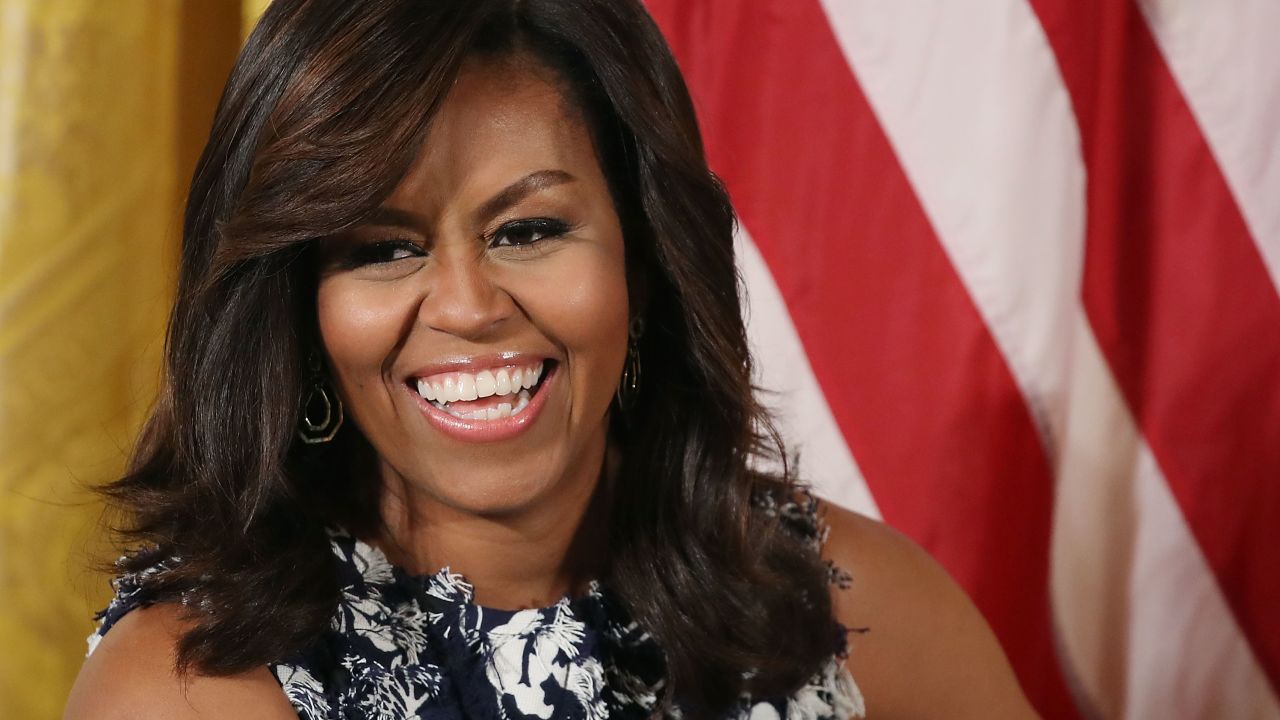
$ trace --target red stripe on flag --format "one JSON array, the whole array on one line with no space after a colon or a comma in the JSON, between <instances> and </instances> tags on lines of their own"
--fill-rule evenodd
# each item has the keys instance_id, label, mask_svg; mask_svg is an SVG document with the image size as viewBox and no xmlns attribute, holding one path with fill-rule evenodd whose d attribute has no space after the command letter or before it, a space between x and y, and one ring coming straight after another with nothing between
<instances>
[{"instance_id":1,"label":"red stripe on flag","mask_svg":"<svg viewBox=\"0 0 1280 720\"><path fill-rule=\"evenodd\" d=\"M993 625L1033 702L1047 718L1075 718L1053 646L1048 588L1053 479L1037 431L1023 398L999 350L941 246L854 77L816 0L778 0L749 3L698 3L652 0L649 4L683 65L701 115L711 164L723 176L745 224L769 264L823 391L886 519L918 540L961 582Z\"/></svg>"},{"instance_id":2,"label":"red stripe on flag","mask_svg":"<svg viewBox=\"0 0 1280 720\"><path fill-rule=\"evenodd\" d=\"M1280 300L1228 186L1138 7L1130 2L1107 0L1031 0L1054 47L1079 120L1089 180L1084 306L1099 343L1193 533L1273 687L1280 689L1280 460Z\"/></svg>"}]
</instances>

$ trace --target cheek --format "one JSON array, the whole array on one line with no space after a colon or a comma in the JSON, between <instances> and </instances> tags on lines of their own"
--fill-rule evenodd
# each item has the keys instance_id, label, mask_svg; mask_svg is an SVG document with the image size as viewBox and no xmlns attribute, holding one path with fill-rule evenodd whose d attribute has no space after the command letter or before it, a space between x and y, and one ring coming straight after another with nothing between
<instances>
[{"instance_id":1,"label":"cheek","mask_svg":"<svg viewBox=\"0 0 1280 720\"><path fill-rule=\"evenodd\" d=\"M615 279L606 283L596 279L582 280L567 289L563 301L565 315L575 318L567 344L570 351L606 361L611 357L621 355L625 349L628 317L628 303L624 276L620 272Z\"/></svg>"},{"instance_id":2,"label":"cheek","mask_svg":"<svg viewBox=\"0 0 1280 720\"><path fill-rule=\"evenodd\" d=\"M629 314L625 266L620 248L595 248L577 255L560 267L557 277L541 284L548 290L542 313L549 333L558 339L566 351L577 392L606 396L612 395L625 355Z\"/></svg>"},{"instance_id":3,"label":"cheek","mask_svg":"<svg viewBox=\"0 0 1280 720\"><path fill-rule=\"evenodd\" d=\"M508 292L538 332L566 354L568 376L577 404L599 405L592 398L612 396L625 357L628 319L628 298L625 265L620 238L596 239L558 248L551 254L528 263L505 267L495 281Z\"/></svg>"},{"instance_id":4,"label":"cheek","mask_svg":"<svg viewBox=\"0 0 1280 720\"><path fill-rule=\"evenodd\" d=\"M317 313L322 342L331 362L335 380L350 400L353 390L362 389L378 379L386 359L396 346L406 318L412 312L411 305L388 288L383 288L338 277L321 281L317 296Z\"/></svg>"}]
</instances>

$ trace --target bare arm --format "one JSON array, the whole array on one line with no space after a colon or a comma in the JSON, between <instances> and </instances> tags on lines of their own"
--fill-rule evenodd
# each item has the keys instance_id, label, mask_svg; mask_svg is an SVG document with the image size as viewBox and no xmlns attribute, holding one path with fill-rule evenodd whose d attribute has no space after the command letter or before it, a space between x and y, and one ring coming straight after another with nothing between
<instances>
[{"instance_id":1,"label":"bare arm","mask_svg":"<svg viewBox=\"0 0 1280 720\"><path fill-rule=\"evenodd\" d=\"M162 605L130 611L104 637L82 668L70 695L64 714L64 720L143 720L213 718L242 718L246 720L296 720L297 716L267 668L263 667L240 675L225 677L192 676L179 678L173 672L174 650L184 625L175 606Z\"/></svg>"},{"instance_id":2,"label":"bare arm","mask_svg":"<svg viewBox=\"0 0 1280 720\"><path fill-rule=\"evenodd\" d=\"M1038 717L1024 696L997 639L975 606L944 570L930 556L903 535L880 523L824 502L821 512L831 531L823 554L854 576L852 588L832 590L837 618L848 628L869 628L866 633L850 635L851 654L847 664L866 700L868 717L874 720L897 718L1002 718L1018 719Z\"/></svg>"}]
</instances>

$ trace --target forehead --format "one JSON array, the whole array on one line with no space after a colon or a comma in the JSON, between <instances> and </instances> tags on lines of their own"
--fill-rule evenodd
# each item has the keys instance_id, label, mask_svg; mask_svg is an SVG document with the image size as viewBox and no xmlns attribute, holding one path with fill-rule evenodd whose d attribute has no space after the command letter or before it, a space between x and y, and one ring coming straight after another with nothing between
<instances>
[{"instance_id":1,"label":"forehead","mask_svg":"<svg viewBox=\"0 0 1280 720\"><path fill-rule=\"evenodd\" d=\"M568 98L564 84L555 72L525 55L499 59L474 59L464 64L454 85L434 117L420 151L410 169L389 200L395 205L445 202L458 193L501 186L534 170L561 169L581 179L602 178L589 130L577 106Z\"/></svg>"}]
</instances>

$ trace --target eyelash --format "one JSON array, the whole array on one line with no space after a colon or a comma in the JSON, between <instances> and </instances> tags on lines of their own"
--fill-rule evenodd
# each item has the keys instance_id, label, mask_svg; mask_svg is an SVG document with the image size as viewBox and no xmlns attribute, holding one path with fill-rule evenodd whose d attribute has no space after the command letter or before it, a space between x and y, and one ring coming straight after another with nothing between
<instances>
[{"instance_id":1,"label":"eyelash","mask_svg":"<svg viewBox=\"0 0 1280 720\"><path fill-rule=\"evenodd\" d=\"M519 251L532 251L537 245L545 240L561 236L571 230L567 222L553 218L534 218L506 223L487 237L490 247L510 248ZM357 248L352 253L349 264L353 267L393 262L413 256L423 255L425 251L418 245L405 239L390 239L370 243ZM507 238L520 232L528 236L538 236L537 239L515 242L500 243L501 238ZM408 254L398 257L394 255L399 251L404 251Z\"/></svg>"},{"instance_id":2,"label":"eyelash","mask_svg":"<svg viewBox=\"0 0 1280 720\"><path fill-rule=\"evenodd\" d=\"M386 263L404 259L410 256L422 254L422 249L417 245L407 240L395 239L368 243L353 249L346 264L350 268L354 268L369 265ZM399 251L407 251L407 255L399 257L393 255Z\"/></svg>"},{"instance_id":3,"label":"eyelash","mask_svg":"<svg viewBox=\"0 0 1280 720\"><path fill-rule=\"evenodd\" d=\"M568 223L558 219L545 217L513 221L503 225L488 238L491 247L531 248L544 240L561 236L570 230ZM537 239L503 245L497 244L499 238L508 237L517 232L541 236Z\"/></svg>"}]
</instances>

